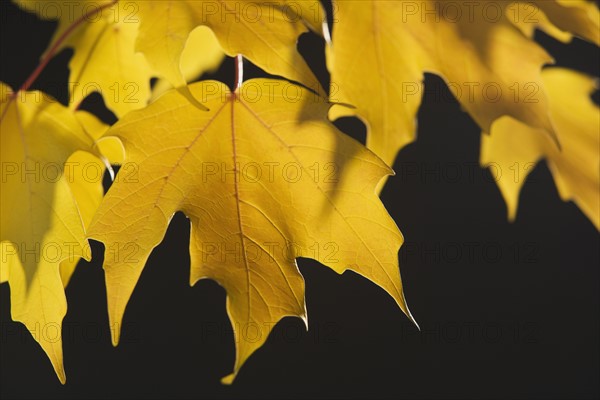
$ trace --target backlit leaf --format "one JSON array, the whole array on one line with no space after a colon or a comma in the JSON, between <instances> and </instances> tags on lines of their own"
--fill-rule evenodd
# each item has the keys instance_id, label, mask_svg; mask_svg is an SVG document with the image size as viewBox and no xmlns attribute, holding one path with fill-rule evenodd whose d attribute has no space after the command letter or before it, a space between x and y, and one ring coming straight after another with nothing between
<instances>
[{"instance_id":1,"label":"backlit leaf","mask_svg":"<svg viewBox=\"0 0 600 400\"><path fill-rule=\"evenodd\" d=\"M191 283L206 278L215 279L227 291L227 310L234 329L237 355L233 374L224 379L230 382L248 357L264 343L273 326L284 316L296 316L306 320L303 279L297 268L295 257L312 257L339 273L352 270L377 284L389 293L406 314L410 316L403 294L398 265L398 250L403 240L402 235L376 195L375 186L391 170L376 156L358 143L338 131L326 118L329 105L309 91L282 81L250 80L233 95L222 83L210 81L190 85L189 89L210 111L199 110L177 91L168 92L146 108L127 115L108 132L124 141L127 162L137 165L140 180L129 182L118 178L105 197L90 227L90 237L105 243L105 270L110 321L116 345L124 310L152 249L160 243L174 212L183 211L191 221Z\"/></svg>"},{"instance_id":2,"label":"backlit leaf","mask_svg":"<svg viewBox=\"0 0 600 400\"><path fill-rule=\"evenodd\" d=\"M416 114L421 102L423 73L428 72L440 75L463 107L484 130L489 130L492 123L499 117L507 115L543 132L556 141L554 128L549 118L547 97L540 74L543 65L552 62L551 57L529 37L522 35L524 31L531 35L533 29L541 25L558 34L558 29L568 30L597 42L598 8L586 2L557 1L552 0L526 3L535 11L534 17L523 11L528 8L505 2L486 1L480 2L459 1L453 2L427 0L423 2L366 0L362 1L334 0L337 12L333 33L333 42L328 51L328 65L332 75L332 100L352 105L356 108L334 106L330 115L333 119L346 115L357 115L364 120L368 128L367 145L392 166L398 150L416 138Z\"/></svg>"}]
</instances>

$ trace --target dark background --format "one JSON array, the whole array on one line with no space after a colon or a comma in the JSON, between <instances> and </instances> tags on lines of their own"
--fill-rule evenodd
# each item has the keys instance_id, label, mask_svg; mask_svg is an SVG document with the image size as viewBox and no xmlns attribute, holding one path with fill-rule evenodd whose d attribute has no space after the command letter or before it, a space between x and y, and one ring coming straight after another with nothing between
<instances>
[{"instance_id":1,"label":"dark background","mask_svg":"<svg viewBox=\"0 0 600 400\"><path fill-rule=\"evenodd\" d=\"M478 167L480 130L450 97L439 77L426 76L427 93L419 114L418 140L403 149L394 168L398 174L388 182L381 199L407 239L399 254L406 296L422 330L419 334L386 293L370 282L350 272L341 276L309 259L298 262L305 278L310 330L306 333L300 320L287 318L277 325L264 347L250 358L231 387L218 383L233 368L234 344L225 309L225 293L215 282L203 281L189 288L188 222L180 213L174 217L163 243L152 254L126 311L121 345L114 349L110 343L100 244L94 244L94 262L80 264L66 290L69 306L63 333L67 386L60 385L46 356L22 324L10 322L9 286L0 286L0 398L395 398L410 399L481 398L557 398L576 399L599 398L599 244L597 231L573 203L561 202L546 164L542 162L533 171L523 189L516 223L507 223L505 205L490 173ZM16 89L33 71L57 24L26 16L8 1L2 0L0 79ZM578 40L567 46L539 33L537 38L561 64L597 76L600 66L598 48ZM70 51L64 51L51 62L32 88L44 90L65 103ZM311 34L301 37L299 47L324 84L328 85L321 39ZM347 118L336 124L344 131L363 141L366 129L357 119ZM210 77L233 84L234 64L230 58ZM101 114L107 122L115 121L95 95L83 107ZM247 64L245 79L264 74Z\"/></svg>"}]
</instances>

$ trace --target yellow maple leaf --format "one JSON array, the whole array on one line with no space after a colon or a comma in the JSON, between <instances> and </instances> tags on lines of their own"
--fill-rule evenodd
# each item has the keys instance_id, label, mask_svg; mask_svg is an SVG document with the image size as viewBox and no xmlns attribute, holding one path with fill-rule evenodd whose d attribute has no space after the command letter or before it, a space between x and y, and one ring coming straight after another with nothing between
<instances>
[{"instance_id":1,"label":"yellow maple leaf","mask_svg":"<svg viewBox=\"0 0 600 400\"><path fill-rule=\"evenodd\" d=\"M89 236L106 244L104 268L113 344L119 341L119 329L126 305L152 249L162 241L170 220L176 211L183 211L191 221L191 285L203 278L215 279L227 291L227 311L233 326L237 353L233 374L223 379L230 383L247 358L264 343L273 326L284 316L296 316L306 320L303 279L294 260L301 256L313 258L339 273L350 269L367 278L387 291L406 314L410 314L404 298L398 265L398 253L403 237L375 193L375 186L385 175L393 173L380 159L357 142L338 131L327 119L329 104L304 88L281 81L259 79L246 82L232 95L223 83L208 81L190 85L189 89L210 111L200 111L176 90L168 92L146 108L128 114L107 132L122 140L126 151L126 160L137 165L140 180L128 183L117 180L105 197L90 227Z\"/></svg>"},{"instance_id":2,"label":"yellow maple leaf","mask_svg":"<svg viewBox=\"0 0 600 400\"><path fill-rule=\"evenodd\" d=\"M596 83L592 78L577 72L561 68L549 68L543 71L544 83L549 95L550 115L556 127L558 137L562 145L561 151L541 132L510 117L502 117L492 125L490 135L483 134L481 146L481 162L483 166L492 164L497 182L507 205L509 219L514 220L516 215L520 191L528 175L540 160L545 159L553 176L562 200L573 200L582 210L598 229L600 229L600 156L598 150L600 146L600 109L592 101L589 96L596 87Z\"/></svg>"},{"instance_id":3,"label":"yellow maple leaf","mask_svg":"<svg viewBox=\"0 0 600 400\"><path fill-rule=\"evenodd\" d=\"M7 280L11 289L11 314L13 319L24 323L47 354L61 382L66 381L62 360L61 324L67 308L60 269L61 263L74 264L81 256L89 261L90 255L86 240L82 212L89 218L101 194L101 180L91 186L86 183L76 190L72 179L82 171L82 166L65 163L71 155L80 150L94 152L94 139L86 132L73 112L39 92L19 92L15 95L8 86L0 82L1 104L0 112L2 181L1 202L2 223L1 228L2 258L0 264L0 275ZM70 267L66 266L63 274L67 279ZM93 193L85 193L92 188Z\"/></svg>"},{"instance_id":4,"label":"yellow maple leaf","mask_svg":"<svg viewBox=\"0 0 600 400\"><path fill-rule=\"evenodd\" d=\"M297 10L285 6L289 0L280 3L251 0L173 0L155 1L149 0L133 2L139 6L140 27L136 48L144 54L152 67L176 87L184 86L186 81L180 65L180 59L189 33L198 26L208 26L215 34L224 52L231 57L240 54L269 73L281 76L303 84L320 93L324 93L320 84L296 48L298 37L308 29L300 13L308 13L310 6L299 6ZM310 1L318 6L317 18L322 18L322 12L318 2ZM315 24L309 24L311 28L316 29Z\"/></svg>"},{"instance_id":5,"label":"yellow maple leaf","mask_svg":"<svg viewBox=\"0 0 600 400\"><path fill-rule=\"evenodd\" d=\"M76 108L91 92L97 92L101 94L108 108L119 117L132 110L144 107L148 102L150 95L150 79L154 74L150 68L144 56L135 51L135 41L137 37L139 24L134 20L129 21L127 16L128 8L127 2L119 2L112 7L116 8L115 14L109 13L105 10L98 19L86 23L64 42L64 46L73 47L74 53L69 63L70 73L69 79L70 105Z\"/></svg>"},{"instance_id":6,"label":"yellow maple leaf","mask_svg":"<svg viewBox=\"0 0 600 400\"><path fill-rule=\"evenodd\" d=\"M422 82L424 72L435 73L445 79L451 91L482 129L489 130L493 121L506 114L555 138L555 131L549 118L547 98L541 77L542 65L552 62L551 57L530 38L524 35L523 31L533 32L533 28L541 25L556 33L559 29L568 29L597 41L597 7L588 4L548 1L529 3L542 5L535 9L541 19L528 20L529 14L514 12L520 9L511 2L484 1L480 2L459 1L451 2L428 0L419 2L366 0L362 1L334 0L337 12L333 33L333 42L328 51L328 66L332 75L332 100L356 106L351 108L338 105L331 108L331 118L354 114L363 119L368 128L367 145L392 166L398 150L415 139L416 129L416 116L423 92ZM371 77L369 84L364 84L364 77ZM362 39L357 46L356 37Z\"/></svg>"},{"instance_id":7,"label":"yellow maple leaf","mask_svg":"<svg viewBox=\"0 0 600 400\"><path fill-rule=\"evenodd\" d=\"M122 164L124 157L120 142L109 138L101 138L108 127L93 115L83 111L76 111L75 116L86 132L95 141L95 146L104 159L104 162L97 156L85 151L78 150L68 158L66 163L69 167L62 170L78 208L84 227L88 226L103 197L102 179L108 162L115 164ZM62 283L66 287L81 257L75 255L64 260L60 264L60 272ZM0 273L0 283L8 282L8 268L1 268ZM4 247L3 252L11 252L10 247ZM9 242L3 242L1 246L10 246Z\"/></svg>"}]
</instances>

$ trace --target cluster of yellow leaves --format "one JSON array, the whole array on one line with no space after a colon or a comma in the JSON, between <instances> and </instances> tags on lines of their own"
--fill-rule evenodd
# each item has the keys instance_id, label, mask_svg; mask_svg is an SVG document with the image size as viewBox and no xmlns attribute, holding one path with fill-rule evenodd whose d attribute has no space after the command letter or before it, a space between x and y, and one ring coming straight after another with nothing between
<instances>
[{"instance_id":1,"label":"cluster of yellow leaves","mask_svg":"<svg viewBox=\"0 0 600 400\"><path fill-rule=\"evenodd\" d=\"M392 166L399 149L416 139L416 115L424 92L422 84L424 72L437 74L445 80L456 98L485 132L491 132L494 121L503 116L509 116L545 134L558 144L559 140L550 112L551 103L542 78L542 67L553 59L531 38L535 29L540 28L563 40L568 40L573 33L600 45L600 16L594 4L584 0L517 2L506 1L450 2L431 0L418 1L333 0L337 11L329 52L328 63L336 102L350 104L355 107L333 106L329 115L333 119L352 114L362 118L368 127L367 146ZM571 88L570 79L563 81L567 93ZM592 127L594 120L581 122ZM365 85L364 79L373 80ZM357 45L356 37L362 38Z\"/></svg>"},{"instance_id":2,"label":"cluster of yellow leaves","mask_svg":"<svg viewBox=\"0 0 600 400\"><path fill-rule=\"evenodd\" d=\"M116 2L112 0L71 2L67 1L51 2L54 7L58 6L56 11L50 12L46 1L17 0L20 6L37 14L40 18L51 19L58 17L58 27L50 44L59 43L60 48L74 48L74 54L69 64L70 72L69 80L70 106L75 110L83 99L92 92L98 92L102 94L108 108L119 117L132 110L144 107L151 96L150 79L157 75L166 75L155 73L143 54L139 52L137 41L140 28L139 6L137 2ZM197 57L191 61L189 56L179 64L179 57L171 63L181 76L192 78L218 66L223 58L223 54L213 34L205 29L199 32L182 38L181 53L186 46L188 53L195 53ZM82 21L65 40L60 40L78 19ZM182 79L170 81L180 86L186 82Z\"/></svg>"},{"instance_id":3,"label":"cluster of yellow leaves","mask_svg":"<svg viewBox=\"0 0 600 400\"><path fill-rule=\"evenodd\" d=\"M299 36L310 28L317 29L314 21L323 18L323 11L315 1L300 1L297 7L282 8L278 5L290 0L269 3L253 0L204 0L150 1L84 0L79 2L40 0L15 0L19 5L45 19L59 18L59 25L50 45L56 43L79 18L85 21L61 44L61 48L73 47L74 55L69 65L71 73L68 81L77 86L70 88L70 102L75 108L92 90L102 93L107 106L119 117L132 110L145 106L150 96L150 78L154 76L162 77L175 87L184 87L189 77L195 77L218 66L225 54L232 56L242 54L267 72L300 82L323 94L320 84L295 47ZM49 13L47 2L60 8ZM312 15L310 19L304 20L301 15ZM289 15L290 11L300 15Z\"/></svg>"},{"instance_id":4,"label":"cluster of yellow leaves","mask_svg":"<svg viewBox=\"0 0 600 400\"><path fill-rule=\"evenodd\" d=\"M350 0L334 0L334 24L326 55L333 83L330 102L296 47L298 36L309 30L319 32L325 20L321 5L313 0L276 2L219 0L149 1L59 1L58 27L49 49L72 48L69 104L66 108L39 92L14 91L1 85L1 109L3 182L0 280L10 282L12 318L26 324L49 357L61 381L65 382L61 341L38 334L40 327L59 327L66 312L65 286L80 257L89 259L87 238L99 239L108 249L104 263L113 343L117 344L123 313L151 251L161 242L174 212L183 211L191 221L191 285L202 278L214 279L227 290L227 311L234 329L237 354L233 373L223 380L230 383L248 357L263 344L273 326L286 315L305 319L304 282L294 259L307 255L339 273L352 270L383 288L412 320L404 298L397 256L403 237L377 196L399 150L416 138L416 115L423 91L421 84L425 71L444 77L460 102L486 133L482 141L481 161L509 168L514 162L531 163L547 158L562 198L573 199L599 228L599 109L590 101L591 79L575 72L556 68L543 70L552 59L531 37L538 28L566 42L573 34L599 44L598 8L587 1L477 2L479 7L494 6L501 11L497 18L473 8L473 2ZM231 92L220 82L208 81L186 86L186 82L218 66L225 55L241 54L268 72L304 85L274 80L251 80ZM136 164L137 180L118 179L103 198L101 180L90 180L81 167L93 165L102 174L108 162ZM93 116L76 109L90 92L98 91L119 120L110 130ZM367 148L343 135L328 121L345 115L358 115L368 126ZM517 182L500 178L499 184L513 218L524 177ZM49 20L45 1L15 0L21 7ZM248 340L241 333L249 327L260 329L260 340ZM504 94L492 102L486 83ZM160 77L151 91L150 78Z\"/></svg>"}]
</instances>

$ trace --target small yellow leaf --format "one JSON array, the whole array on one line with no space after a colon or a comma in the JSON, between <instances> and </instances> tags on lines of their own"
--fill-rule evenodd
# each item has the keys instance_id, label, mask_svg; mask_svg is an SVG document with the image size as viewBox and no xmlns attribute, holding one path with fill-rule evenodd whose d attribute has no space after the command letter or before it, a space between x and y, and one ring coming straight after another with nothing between
<instances>
[{"instance_id":1,"label":"small yellow leaf","mask_svg":"<svg viewBox=\"0 0 600 400\"><path fill-rule=\"evenodd\" d=\"M69 80L70 84L70 106L76 108L91 92L97 92L101 94L108 108L119 117L132 110L144 107L150 98L150 78L154 75L149 66L144 56L135 52L135 41L137 37L139 24L134 20L128 20L127 16L130 11L130 5L126 2L118 2L113 13L105 10L100 18L86 23L72 36L68 39L65 45L74 48L74 54L69 64L70 72Z\"/></svg>"},{"instance_id":2,"label":"small yellow leaf","mask_svg":"<svg viewBox=\"0 0 600 400\"><path fill-rule=\"evenodd\" d=\"M137 165L139 180L127 182L119 178L106 195L90 227L89 236L105 244L105 271L109 312L114 344L118 342L123 313L152 249L160 243L174 212L183 211L191 221L191 284L207 277L216 280L227 291L227 311L234 329L237 353L233 374L223 380L230 382L248 357L264 343L274 325L285 316L296 316L306 320L303 279L294 260L300 256L314 258L339 273L352 270L372 281L388 292L406 314L410 314L404 298L398 265L398 250L404 238L375 193L375 185L391 171L381 160L357 142L338 131L327 119L328 103L303 88L286 82L260 79L248 81L233 95L222 83L209 81L192 84L188 90L211 111L201 111L176 90L168 92L146 108L128 114L108 131L124 142L128 162Z\"/></svg>"},{"instance_id":3,"label":"small yellow leaf","mask_svg":"<svg viewBox=\"0 0 600 400\"><path fill-rule=\"evenodd\" d=\"M136 49L144 53L152 68L176 87L183 87L186 82L180 63L181 56L189 34L200 25L208 26L215 34L224 52L230 56L242 55L269 73L281 76L303 84L319 93L323 93L322 87L296 48L298 37L308 29L296 12L280 7L276 1L271 3L253 0L185 0L175 1L171 0L157 1L148 0L136 2L139 6L140 29Z\"/></svg>"},{"instance_id":4,"label":"small yellow leaf","mask_svg":"<svg viewBox=\"0 0 600 400\"><path fill-rule=\"evenodd\" d=\"M485 166L492 164L496 172L497 182L507 205L509 219L513 221L516 215L520 191L528 175L539 160L546 159L555 181L562 200L573 200L598 229L600 229L600 155L598 151L600 147L600 109L589 97L596 87L593 79L578 72L560 68L549 68L543 71L544 84L550 97L550 115L557 129L557 134L562 146L561 151L541 132L509 117L504 117L493 123L490 135L482 134L481 155L481 164Z\"/></svg>"},{"instance_id":5,"label":"small yellow leaf","mask_svg":"<svg viewBox=\"0 0 600 400\"><path fill-rule=\"evenodd\" d=\"M204 72L211 72L218 68L225 56L213 32L207 26L200 26L193 30L188 37L185 47L181 55L181 71L186 82L190 81L201 76ZM173 87L167 79L162 78L157 81L152 90L152 96L151 101L153 101L166 91Z\"/></svg>"}]
</instances>

